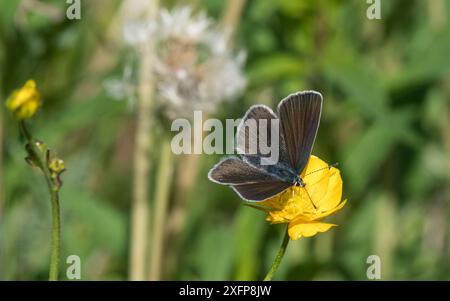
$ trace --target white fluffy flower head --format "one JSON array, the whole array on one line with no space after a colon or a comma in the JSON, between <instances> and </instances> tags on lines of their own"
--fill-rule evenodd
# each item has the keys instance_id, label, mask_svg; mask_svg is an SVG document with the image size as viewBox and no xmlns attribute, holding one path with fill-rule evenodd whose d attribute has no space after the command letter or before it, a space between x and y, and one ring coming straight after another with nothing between
<instances>
[{"instance_id":1,"label":"white fluffy flower head","mask_svg":"<svg viewBox=\"0 0 450 301\"><path fill-rule=\"evenodd\" d=\"M246 80L242 72L242 68L245 60L245 55L242 51L236 55L226 47L226 37L224 33L217 29L212 19L208 18L205 13L194 13L191 7L186 6L176 8L171 11L165 9L161 9L156 20L129 20L124 26L124 36L127 43L138 50L142 44L152 43L155 54L155 60L153 70L159 103L159 107L164 111L169 118L184 117L193 117L193 110L202 110L213 113L220 103L226 101L234 99L242 92L246 85Z\"/></svg>"}]
</instances>

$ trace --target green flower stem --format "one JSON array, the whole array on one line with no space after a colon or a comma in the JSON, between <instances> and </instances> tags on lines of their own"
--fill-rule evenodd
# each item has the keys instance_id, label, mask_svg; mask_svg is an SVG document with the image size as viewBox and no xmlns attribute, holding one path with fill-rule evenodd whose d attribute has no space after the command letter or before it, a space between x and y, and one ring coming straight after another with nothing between
<instances>
[{"instance_id":1,"label":"green flower stem","mask_svg":"<svg viewBox=\"0 0 450 301\"><path fill-rule=\"evenodd\" d=\"M38 148L37 142L33 139L25 125L24 120L19 123L21 131L27 140L29 146L27 150L34 163L41 169L44 175L48 188L50 194L52 211L52 234L51 251L50 262L49 281L58 281L59 262L60 254L60 233L61 229L60 222L60 212L59 191L60 189L54 182L47 164L47 151Z\"/></svg>"},{"instance_id":2,"label":"green flower stem","mask_svg":"<svg viewBox=\"0 0 450 301\"><path fill-rule=\"evenodd\" d=\"M2 218L4 203L4 184L3 159L3 154L4 136L3 113L2 106L0 106L0 219Z\"/></svg>"},{"instance_id":3,"label":"green flower stem","mask_svg":"<svg viewBox=\"0 0 450 301\"><path fill-rule=\"evenodd\" d=\"M272 265L269 271L266 276L265 275L264 281L271 281L278 268L285 253L288 244L290 240L288 232L288 226L286 229L284 238L276 257L272 264Z\"/></svg>"},{"instance_id":4,"label":"green flower stem","mask_svg":"<svg viewBox=\"0 0 450 301\"><path fill-rule=\"evenodd\" d=\"M171 142L170 138L167 134L163 134L161 145L161 151L159 161L159 166L155 198L154 219L151 246L150 260L149 279L153 281L161 280L162 276L162 263L166 261L164 252L165 232L166 228L165 225L166 221L170 195L170 188L172 183L173 173L173 157L171 147Z\"/></svg>"},{"instance_id":5,"label":"green flower stem","mask_svg":"<svg viewBox=\"0 0 450 301\"><path fill-rule=\"evenodd\" d=\"M51 281L57 281L58 279L59 264L60 252L60 234L61 230L60 209L59 196L58 189L50 189L51 198L52 214L52 232L51 255L50 263L49 280Z\"/></svg>"},{"instance_id":6,"label":"green flower stem","mask_svg":"<svg viewBox=\"0 0 450 301\"><path fill-rule=\"evenodd\" d=\"M31 141L32 139L30 134L28 130L24 121L20 121L19 124L19 128L21 132L24 136L26 138L27 142L31 143L33 141Z\"/></svg>"}]
</instances>

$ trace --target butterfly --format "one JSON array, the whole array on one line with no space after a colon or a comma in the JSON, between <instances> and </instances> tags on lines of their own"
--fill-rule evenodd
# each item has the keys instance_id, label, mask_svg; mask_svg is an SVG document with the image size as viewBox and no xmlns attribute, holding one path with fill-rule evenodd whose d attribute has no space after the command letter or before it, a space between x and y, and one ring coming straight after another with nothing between
<instances>
[{"instance_id":1,"label":"butterfly","mask_svg":"<svg viewBox=\"0 0 450 301\"><path fill-rule=\"evenodd\" d=\"M306 187L300 175L308 163L319 126L322 108L323 96L317 91L304 91L291 94L279 102L277 110L278 116L269 107L262 105L255 105L249 108L240 123L237 130L237 150L241 153L241 157L233 156L223 159L210 170L208 176L210 180L216 183L229 186L243 199L247 201L261 202L270 198L293 186ZM274 121L279 122L280 127L278 133L279 158L276 163L267 165L262 163L266 156L259 149L254 153L249 153L246 141L258 142L262 134L261 130L252 132L247 130L244 124L248 119L254 119L258 125L262 123L267 124ZM269 143L274 142L270 127L266 127L267 131L266 136Z\"/></svg>"}]
</instances>

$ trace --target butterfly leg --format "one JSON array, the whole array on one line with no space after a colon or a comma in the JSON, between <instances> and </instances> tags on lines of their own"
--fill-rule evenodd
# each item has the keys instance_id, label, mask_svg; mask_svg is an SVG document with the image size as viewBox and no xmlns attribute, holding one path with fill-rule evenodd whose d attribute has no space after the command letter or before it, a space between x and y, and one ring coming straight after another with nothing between
<instances>
[{"instance_id":1,"label":"butterfly leg","mask_svg":"<svg viewBox=\"0 0 450 301\"><path fill-rule=\"evenodd\" d=\"M315 210L317 210L317 208L311 197L309 193L305 187L305 184L304 186L300 187L304 189L309 199Z\"/></svg>"}]
</instances>

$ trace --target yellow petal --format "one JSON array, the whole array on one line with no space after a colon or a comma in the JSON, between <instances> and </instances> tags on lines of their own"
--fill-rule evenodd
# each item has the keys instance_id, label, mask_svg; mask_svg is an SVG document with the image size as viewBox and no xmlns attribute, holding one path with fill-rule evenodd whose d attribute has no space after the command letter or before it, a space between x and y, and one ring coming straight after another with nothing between
<instances>
[{"instance_id":1,"label":"yellow petal","mask_svg":"<svg viewBox=\"0 0 450 301\"><path fill-rule=\"evenodd\" d=\"M297 214L294 216L296 220L296 218L302 216L304 220L314 220L313 216L316 214L316 209L314 208L315 204L315 199L317 199L317 195L314 195L308 192L310 191L305 188L307 187L295 187L293 188L295 191L295 195L294 199L296 200L297 206Z\"/></svg>"},{"instance_id":2,"label":"yellow petal","mask_svg":"<svg viewBox=\"0 0 450 301\"><path fill-rule=\"evenodd\" d=\"M348 200L345 200L340 203L334 208L330 210L320 213L315 216L315 220L319 220L324 218L338 211L344 207L347 201Z\"/></svg>"},{"instance_id":3,"label":"yellow petal","mask_svg":"<svg viewBox=\"0 0 450 301\"><path fill-rule=\"evenodd\" d=\"M15 114L18 119L26 119L32 117L36 112L41 104L41 101L39 93L36 88L36 84L34 80L28 80L23 87L18 90L14 91L8 99L6 103L7 108Z\"/></svg>"},{"instance_id":4,"label":"yellow petal","mask_svg":"<svg viewBox=\"0 0 450 301\"><path fill-rule=\"evenodd\" d=\"M288 194L291 189L292 188L289 188L284 191L278 194L271 198L261 202L259 204L263 206L269 207L274 209L279 210L283 209L287 199L286 194L287 192Z\"/></svg>"},{"instance_id":5,"label":"yellow petal","mask_svg":"<svg viewBox=\"0 0 450 301\"><path fill-rule=\"evenodd\" d=\"M301 175L302 179L303 178L308 174L312 174L310 175L313 179L314 176L312 172L316 171L320 169L328 166L328 164L316 156L315 155L311 155L306 166Z\"/></svg>"},{"instance_id":6,"label":"yellow petal","mask_svg":"<svg viewBox=\"0 0 450 301\"><path fill-rule=\"evenodd\" d=\"M302 237L310 237L315 235L320 232L325 232L337 225L328 223L316 222L305 222L300 220L296 220L289 224L288 234L292 240L296 240Z\"/></svg>"},{"instance_id":7,"label":"yellow petal","mask_svg":"<svg viewBox=\"0 0 450 301\"><path fill-rule=\"evenodd\" d=\"M326 193L323 197L317 200L316 205L320 212L331 210L337 206L338 206L342 199L342 188L343 184L342 179L340 175L340 171L335 168L331 168L328 173L329 175L329 179L327 184Z\"/></svg>"},{"instance_id":8,"label":"yellow petal","mask_svg":"<svg viewBox=\"0 0 450 301\"><path fill-rule=\"evenodd\" d=\"M305 170L302 174L305 187L299 189L299 193L304 209L301 213L306 217L311 215L312 211L314 216L333 209L340 204L342 194L342 181L339 170L333 167L329 168L329 165L325 162L317 157L311 156L307 166ZM318 220L314 217L309 217L304 220ZM317 211L313 209L315 205Z\"/></svg>"},{"instance_id":9,"label":"yellow petal","mask_svg":"<svg viewBox=\"0 0 450 301\"><path fill-rule=\"evenodd\" d=\"M301 177L305 185L304 191L306 189L309 196L315 203L324 197L326 193L328 188L329 176L329 170L328 165L326 162L315 156L311 155L307 165L304 171L302 172Z\"/></svg>"},{"instance_id":10,"label":"yellow petal","mask_svg":"<svg viewBox=\"0 0 450 301\"><path fill-rule=\"evenodd\" d=\"M23 105L18 108L15 113L18 119L27 119L32 117L35 113L39 107L39 102L34 100L30 100L30 101L25 104L27 105Z\"/></svg>"}]
</instances>

